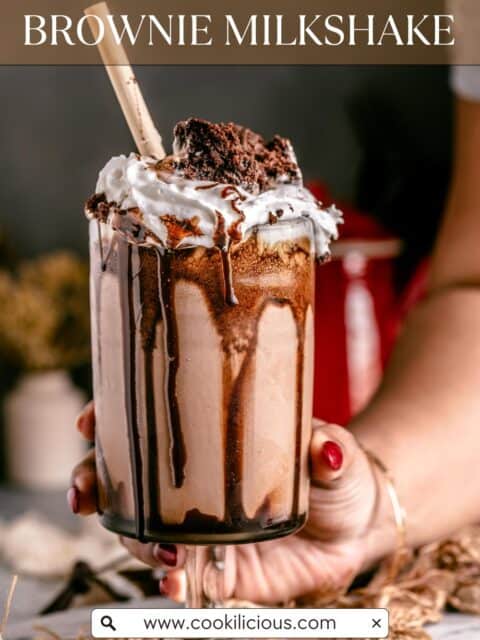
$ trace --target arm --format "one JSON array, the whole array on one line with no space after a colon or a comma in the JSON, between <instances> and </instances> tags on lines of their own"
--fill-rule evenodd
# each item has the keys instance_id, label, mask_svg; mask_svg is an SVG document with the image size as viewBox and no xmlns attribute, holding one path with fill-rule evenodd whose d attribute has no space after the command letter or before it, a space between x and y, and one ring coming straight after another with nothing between
<instances>
[{"instance_id":1,"label":"arm","mask_svg":"<svg viewBox=\"0 0 480 640\"><path fill-rule=\"evenodd\" d=\"M453 181L445 219L434 255L427 298L411 314L397 347L381 387L372 403L352 424L352 430L362 444L376 453L387 465L395 479L400 498L406 510L409 542L413 546L424 544L448 534L464 525L480 520L480 372L480 104L459 101L457 107L457 143ZM370 543L372 560L392 551L395 543L388 503L384 500L377 526L371 536Z\"/></svg>"}]
</instances>

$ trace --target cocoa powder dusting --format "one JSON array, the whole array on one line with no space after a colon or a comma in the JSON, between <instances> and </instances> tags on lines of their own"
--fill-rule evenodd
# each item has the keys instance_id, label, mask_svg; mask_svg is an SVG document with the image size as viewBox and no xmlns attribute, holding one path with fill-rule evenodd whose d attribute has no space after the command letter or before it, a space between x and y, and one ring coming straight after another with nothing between
<instances>
[{"instance_id":1,"label":"cocoa powder dusting","mask_svg":"<svg viewBox=\"0 0 480 640\"><path fill-rule=\"evenodd\" d=\"M313 265L310 252L310 239L301 237L294 241L279 242L271 246L265 245L259 250L259 240L255 234L246 241L237 245L232 245L229 251L232 271L234 275L235 292L239 302L238 306L228 307L225 300L222 256L222 252L215 248L208 249L201 247L174 252L171 262L172 277L175 281L182 280L197 284L205 293L205 297L222 339L223 347L226 353L243 352L254 333L260 310L269 300L283 301L288 300L296 321L302 325L308 307L313 307L312 274Z\"/></svg>"}]
</instances>

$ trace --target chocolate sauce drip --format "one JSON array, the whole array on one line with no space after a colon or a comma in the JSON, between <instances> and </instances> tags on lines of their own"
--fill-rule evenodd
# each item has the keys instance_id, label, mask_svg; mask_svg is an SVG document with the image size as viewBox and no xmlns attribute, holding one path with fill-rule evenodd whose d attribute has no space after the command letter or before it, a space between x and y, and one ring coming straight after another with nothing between
<instances>
[{"instance_id":1,"label":"chocolate sauce drip","mask_svg":"<svg viewBox=\"0 0 480 640\"><path fill-rule=\"evenodd\" d=\"M91 265L95 272L96 286L94 287L96 303L96 313L98 320L96 324L96 350L95 383L101 389L103 384L102 347L102 324L99 319L103 317L102 308L102 284L103 274L109 270L114 274L118 268L119 254L114 254L113 249L116 244L113 237L105 254L105 242L102 236L102 226L98 221L98 251L100 260ZM97 492L97 510L100 515L108 514L107 518L125 512L125 507L128 502L127 493L127 484L123 481L118 482L115 487L111 477L97 428L95 443L97 472L99 477ZM124 308L124 317L128 317L126 284L123 292ZM112 260L118 264L112 267Z\"/></svg>"},{"instance_id":2,"label":"chocolate sauce drip","mask_svg":"<svg viewBox=\"0 0 480 640\"><path fill-rule=\"evenodd\" d=\"M302 466L302 452L303 412L304 378L305 331L305 317L296 319L297 333L297 357L296 378L297 384L296 397L296 405L297 409L296 418L296 433L295 456L294 488L293 495L292 518L296 518L299 514L299 508L300 486Z\"/></svg>"},{"instance_id":3,"label":"chocolate sauce drip","mask_svg":"<svg viewBox=\"0 0 480 640\"><path fill-rule=\"evenodd\" d=\"M258 336L258 325L265 309L271 304L282 307L291 304L289 300L274 297L265 299L257 314L254 332L249 344L239 373L234 381L231 380L231 368L227 364L224 368L224 388L227 395L226 435L225 472L225 517L230 526L243 526L249 519L244 511L242 496L243 464L244 423L243 399L242 395L245 391L246 381L251 369L256 352ZM301 430L299 436L297 420L296 449L299 441L301 446ZM295 465L299 468L298 460L300 455L296 450L295 455ZM302 425L302 405L297 409L300 413L300 430ZM261 513L265 514L265 507Z\"/></svg>"},{"instance_id":4,"label":"chocolate sauce drip","mask_svg":"<svg viewBox=\"0 0 480 640\"><path fill-rule=\"evenodd\" d=\"M116 243L116 239L114 236L110 241L110 243L106 252L104 255L102 265L102 271L106 271L107 270L107 266L111 255L114 249Z\"/></svg>"},{"instance_id":5,"label":"chocolate sauce drip","mask_svg":"<svg viewBox=\"0 0 480 640\"><path fill-rule=\"evenodd\" d=\"M106 264L104 256L104 251L102 235L102 228L101 224L100 219L97 218L96 222L97 224L98 237L100 256L101 266L101 270L104 271L106 270Z\"/></svg>"},{"instance_id":6,"label":"chocolate sauce drip","mask_svg":"<svg viewBox=\"0 0 480 640\"><path fill-rule=\"evenodd\" d=\"M221 183L217 182L214 182L203 185L199 185L195 187L195 189L200 191L203 190L209 190L219 185Z\"/></svg>"},{"instance_id":7,"label":"chocolate sauce drip","mask_svg":"<svg viewBox=\"0 0 480 640\"><path fill-rule=\"evenodd\" d=\"M239 191L236 187L229 185L223 189L221 193L221 197L225 200L229 200L232 209L238 214L243 217L245 216L237 204L243 202L246 198ZM229 197L233 195L233 198Z\"/></svg>"},{"instance_id":8,"label":"chocolate sauce drip","mask_svg":"<svg viewBox=\"0 0 480 640\"><path fill-rule=\"evenodd\" d=\"M186 450L181 424L180 414L176 392L176 380L179 364L179 348L174 296L174 288L171 267L172 254L167 251L163 255L159 253L159 271L160 293L164 331L166 362L165 399L167 418L170 437L170 456L173 485L177 488L182 488L185 476Z\"/></svg>"},{"instance_id":9,"label":"chocolate sauce drip","mask_svg":"<svg viewBox=\"0 0 480 640\"><path fill-rule=\"evenodd\" d=\"M197 533L204 542L210 542L209 536L244 536L232 540L243 542L287 534L304 521L305 514L299 514L299 496L302 479L302 438L304 405L304 359L307 309L312 305L312 264L308 249L300 242L286 248L287 254L276 250L259 252L256 237L241 245L220 249L174 251L163 253L153 248L133 247L122 240L118 244L120 262L128 265L128 279L121 279L125 345L125 392L136 515L136 523L122 521L120 505L112 505L113 486L105 486L110 527L141 539L194 541ZM166 368L164 394L170 442L170 457L173 487L182 488L185 478L186 450L176 390L179 361L179 341L175 305L175 283L181 280L194 283L201 289L222 341L223 359L223 416L225 451L224 482L225 516L221 519L195 509L188 511L182 524L163 523L159 493L158 444L155 404L159 381L154 370L153 357L160 319L163 337ZM248 517L243 506L243 470L246 420L245 404L250 378L254 373L259 326L263 314L268 305L287 306L292 310L297 332L295 445L292 454L295 463L292 513L286 518L274 513L270 496L265 496L262 505L252 517ZM143 403L146 422L146 474L142 473L142 466L137 408L139 402ZM143 352L143 375L145 386L143 391L136 388L135 355L140 339ZM266 285L252 278L257 273L278 274L278 278L271 278ZM149 506L147 515L142 487L143 478L148 479ZM233 290L231 275L234 269L238 300ZM229 307L228 296L232 294L239 305ZM137 255L140 267L137 274L133 273ZM141 317L134 321L140 299ZM226 235L219 219L218 232ZM241 357L240 369L235 368ZM117 256L116 251L108 261Z\"/></svg>"},{"instance_id":10,"label":"chocolate sauce drip","mask_svg":"<svg viewBox=\"0 0 480 640\"><path fill-rule=\"evenodd\" d=\"M96 455L96 465L99 481L97 484L97 512L103 515L106 506L108 511L114 514L121 514L125 503L125 483L122 481L115 487L112 481L105 458L101 442L97 434L95 441Z\"/></svg>"},{"instance_id":11,"label":"chocolate sauce drip","mask_svg":"<svg viewBox=\"0 0 480 640\"><path fill-rule=\"evenodd\" d=\"M232 381L230 364L226 363L224 370L224 393L226 397L225 434L225 446L226 444L224 473L225 479L225 521L232 527L239 526L248 519L244 510L242 498L243 452L244 428L242 405L242 392L249 365L254 352L249 348L239 373L234 381Z\"/></svg>"},{"instance_id":12,"label":"chocolate sauce drip","mask_svg":"<svg viewBox=\"0 0 480 640\"><path fill-rule=\"evenodd\" d=\"M139 248L140 268L139 278L140 282L140 299L142 312L141 323L141 333L144 362L145 400L147 440L147 467L149 494L149 507L148 511L150 520L155 520L160 508L159 494L158 449L157 423L155 405L155 384L153 364L153 355L156 343L157 327L161 317L161 311L158 272L158 255L153 249Z\"/></svg>"},{"instance_id":13,"label":"chocolate sauce drip","mask_svg":"<svg viewBox=\"0 0 480 640\"><path fill-rule=\"evenodd\" d=\"M126 411L129 433L129 441L136 515L136 537L140 540L144 539L145 524L142 463L140 444L140 437L137 414L136 359L136 330L133 295L134 279L132 260L132 254L136 249L130 245L122 244L122 251L127 251L128 264L127 269L127 313L125 313L125 303L123 304L124 318L127 324L124 328L123 332L125 343L124 347L125 361L125 391Z\"/></svg>"},{"instance_id":14,"label":"chocolate sauce drip","mask_svg":"<svg viewBox=\"0 0 480 640\"><path fill-rule=\"evenodd\" d=\"M228 237L226 228L225 219L219 211L216 211L217 222L214 237L215 246L219 249L221 257L225 296L225 301L228 306L236 306L238 302L233 285L233 277L230 251L231 245L231 241Z\"/></svg>"},{"instance_id":15,"label":"chocolate sauce drip","mask_svg":"<svg viewBox=\"0 0 480 640\"><path fill-rule=\"evenodd\" d=\"M101 271L104 272L107 270L107 265L115 244L115 236L111 239L106 253L102 236L102 223L98 217L96 220L97 223L98 237L100 256Z\"/></svg>"},{"instance_id":16,"label":"chocolate sauce drip","mask_svg":"<svg viewBox=\"0 0 480 640\"><path fill-rule=\"evenodd\" d=\"M102 373L103 369L102 364L102 335L100 318L102 318L102 284L103 262L103 248L101 230L101 223L97 221L98 243L100 258L100 272L96 277L97 282L94 289L96 312L98 320L96 328L96 343L95 347L96 351L97 364L96 369L97 383L100 387L102 384ZM93 262L91 268L96 270L98 262Z\"/></svg>"},{"instance_id":17,"label":"chocolate sauce drip","mask_svg":"<svg viewBox=\"0 0 480 640\"><path fill-rule=\"evenodd\" d=\"M238 299L235 294L233 283L233 276L232 271L231 258L229 249L225 250L221 249L222 265L224 281L225 293L225 301L228 306L234 306L238 305Z\"/></svg>"},{"instance_id":18,"label":"chocolate sauce drip","mask_svg":"<svg viewBox=\"0 0 480 640\"><path fill-rule=\"evenodd\" d=\"M149 488L149 507L148 512L150 519L153 519L160 509L159 492L158 459L158 449L157 430L155 406L155 392L153 368L153 349L144 349L144 366L146 409L147 447L148 452L147 459L148 486Z\"/></svg>"}]
</instances>

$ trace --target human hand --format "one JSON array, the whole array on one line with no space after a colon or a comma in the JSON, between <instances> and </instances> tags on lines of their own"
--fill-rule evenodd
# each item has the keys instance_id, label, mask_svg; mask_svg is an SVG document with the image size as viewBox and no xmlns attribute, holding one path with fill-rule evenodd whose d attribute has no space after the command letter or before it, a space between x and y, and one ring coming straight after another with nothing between
<instances>
[{"instance_id":1,"label":"human hand","mask_svg":"<svg viewBox=\"0 0 480 640\"><path fill-rule=\"evenodd\" d=\"M371 537L383 515L378 507L382 504L379 494L379 486L367 456L350 433L342 427L315 421L310 450L311 486L309 516L304 529L296 535L266 542L228 547L225 580L226 596L272 605L312 595L325 600L347 587L355 576L372 561ZM122 537L123 544L133 555L150 566L165 568L166 574L161 583L161 592L177 601L184 600L185 580L184 572L185 550L182 545L143 543ZM87 515L96 511L96 479L93 449L84 461L75 468L68 497L71 508L76 513ZM93 404L89 403L77 421L78 430L89 440L94 439L95 421ZM215 600L219 594L210 593L211 600Z\"/></svg>"}]
</instances>

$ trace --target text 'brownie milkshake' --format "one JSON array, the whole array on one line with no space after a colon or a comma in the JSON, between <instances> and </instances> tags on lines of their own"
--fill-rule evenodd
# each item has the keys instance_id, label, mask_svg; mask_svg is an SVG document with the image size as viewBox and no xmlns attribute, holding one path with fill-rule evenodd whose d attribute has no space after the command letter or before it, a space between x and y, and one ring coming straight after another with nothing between
<instances>
[{"instance_id":1,"label":"text 'brownie milkshake'","mask_svg":"<svg viewBox=\"0 0 480 640\"><path fill-rule=\"evenodd\" d=\"M304 187L290 142L277 136L268 144L259 135L233 124L213 124L193 118L176 126L173 154L162 160L134 155L113 158L100 173L95 195L87 203L91 240L91 293L94 387L97 427L97 461L100 491L99 500L104 525L117 532L143 540L207 543L249 542L289 534L305 522L308 499L308 450L312 417L314 260L327 258L330 240L336 236L340 214L336 208L324 209Z\"/></svg>"}]
</instances>

